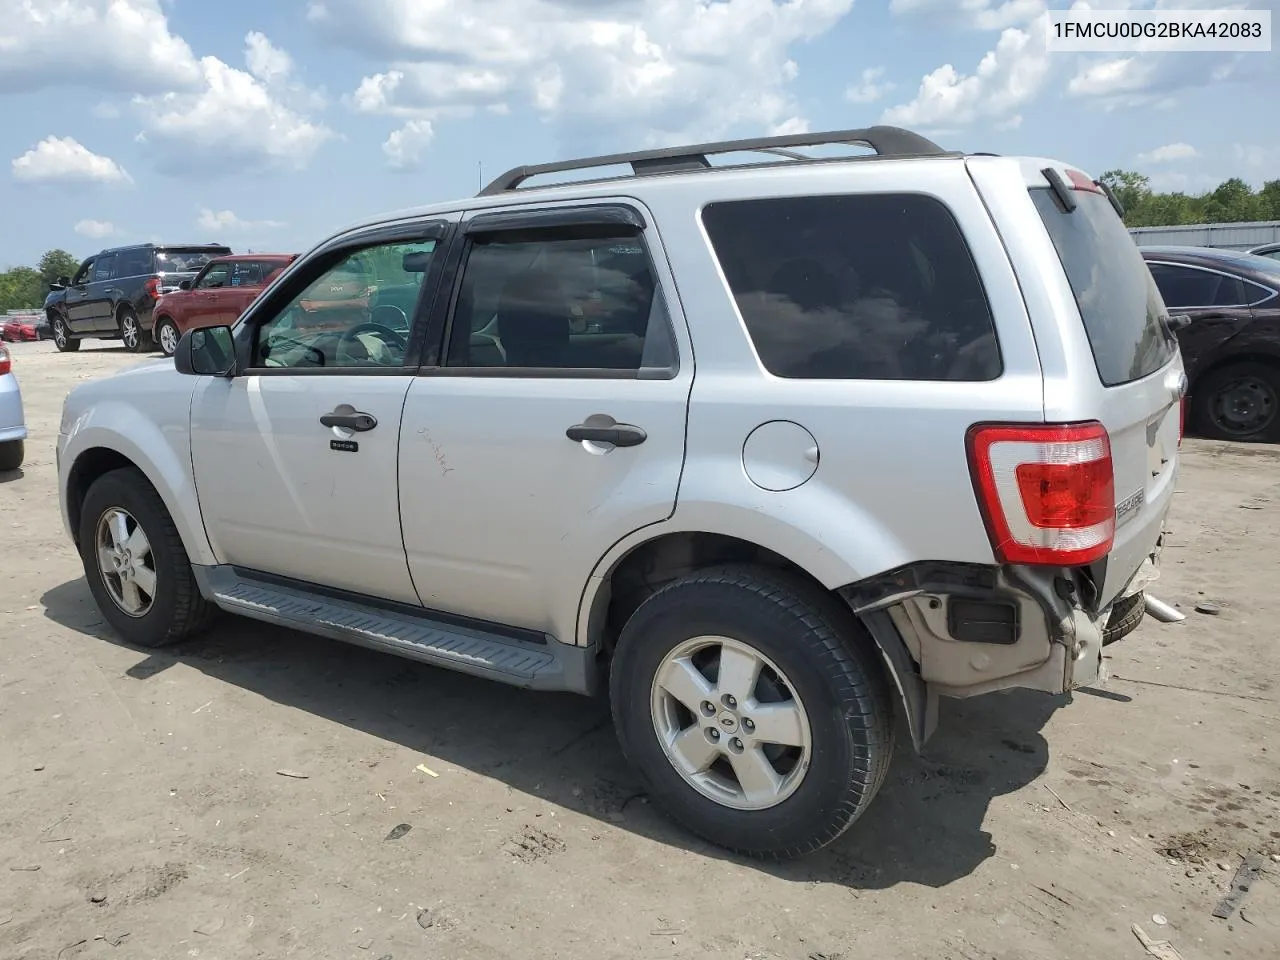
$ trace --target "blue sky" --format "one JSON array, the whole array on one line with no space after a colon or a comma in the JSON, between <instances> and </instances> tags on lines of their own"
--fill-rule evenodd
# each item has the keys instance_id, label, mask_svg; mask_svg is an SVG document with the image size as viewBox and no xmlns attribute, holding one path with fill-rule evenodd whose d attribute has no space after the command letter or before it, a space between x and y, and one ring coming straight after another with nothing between
<instances>
[{"instance_id":1,"label":"blue sky","mask_svg":"<svg viewBox=\"0 0 1280 960\"><path fill-rule=\"evenodd\" d=\"M218 0L0 0L0 267L30 262L55 245L83 257L105 246L151 240L227 243L235 249L301 251L344 224L381 211L467 195L506 167L575 155L778 131L840 129L887 121L916 129L952 148L1054 156L1097 174L1113 166L1143 170L1162 189L1204 190L1232 175L1256 183L1280 177L1279 54L1047 54L1044 0ZM1094 8L1207 7L1193 0L1096 0ZM1274 9L1275 0L1233 4Z\"/></svg>"}]
</instances>

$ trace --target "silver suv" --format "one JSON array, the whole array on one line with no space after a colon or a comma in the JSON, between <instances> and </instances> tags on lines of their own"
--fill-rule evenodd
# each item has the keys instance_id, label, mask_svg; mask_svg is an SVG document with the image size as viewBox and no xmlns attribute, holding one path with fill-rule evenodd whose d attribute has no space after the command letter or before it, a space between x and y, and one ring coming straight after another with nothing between
<instances>
[{"instance_id":1,"label":"silver suv","mask_svg":"<svg viewBox=\"0 0 1280 960\"><path fill-rule=\"evenodd\" d=\"M294 262L234 325L187 333L174 356L77 388L66 400L58 445L62 510L103 616L129 642L151 648L190 637L219 609L528 688L610 695L619 740L652 797L689 829L725 847L762 858L796 857L833 841L866 809L886 775L899 725L918 749L935 727L938 701L1020 686L1056 694L1099 681L1103 645L1140 621L1176 481L1185 377L1167 311L1109 193L1084 173L1053 161L951 153L906 130L880 127L650 151L514 169L471 199L388 215L334 235ZM858 143L871 155L814 158L802 147ZM536 176L578 180L528 187Z\"/></svg>"}]
</instances>

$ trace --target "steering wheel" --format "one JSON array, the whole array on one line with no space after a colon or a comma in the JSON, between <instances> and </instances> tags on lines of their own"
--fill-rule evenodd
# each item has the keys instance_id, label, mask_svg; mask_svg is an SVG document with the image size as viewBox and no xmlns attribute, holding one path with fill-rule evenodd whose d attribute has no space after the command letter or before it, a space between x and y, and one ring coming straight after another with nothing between
<instances>
[{"instance_id":1,"label":"steering wheel","mask_svg":"<svg viewBox=\"0 0 1280 960\"><path fill-rule=\"evenodd\" d=\"M397 331L380 323L372 321L367 321L355 325L342 334L339 343L343 344L354 341L359 334L367 332L373 334L383 340L403 349L407 348L407 339Z\"/></svg>"}]
</instances>

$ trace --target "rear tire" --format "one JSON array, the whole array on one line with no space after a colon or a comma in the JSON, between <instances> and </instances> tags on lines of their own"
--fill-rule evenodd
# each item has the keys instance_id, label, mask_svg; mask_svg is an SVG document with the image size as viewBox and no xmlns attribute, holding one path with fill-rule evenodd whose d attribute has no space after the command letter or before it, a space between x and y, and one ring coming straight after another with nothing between
<instances>
[{"instance_id":1,"label":"rear tire","mask_svg":"<svg viewBox=\"0 0 1280 960\"><path fill-rule=\"evenodd\" d=\"M56 349L60 352L74 352L80 349L81 341L73 338L64 320L60 317L53 317L50 323L52 339L54 340Z\"/></svg>"},{"instance_id":2,"label":"rear tire","mask_svg":"<svg viewBox=\"0 0 1280 960\"><path fill-rule=\"evenodd\" d=\"M136 313L132 308L126 307L121 309L118 318L120 337L126 350L133 353L142 353L150 351L153 346L152 338L150 332L143 330Z\"/></svg>"},{"instance_id":3,"label":"rear tire","mask_svg":"<svg viewBox=\"0 0 1280 960\"><path fill-rule=\"evenodd\" d=\"M621 745L656 803L687 828L711 842L744 855L773 861L810 854L835 840L865 811L884 779L893 751L894 715L889 689L872 642L850 611L823 590L789 573L735 565L703 570L671 582L644 601L623 627L611 668L610 688L614 720Z\"/></svg>"},{"instance_id":4,"label":"rear tire","mask_svg":"<svg viewBox=\"0 0 1280 960\"><path fill-rule=\"evenodd\" d=\"M175 643L199 632L210 620L214 608L200 594L190 562L174 522L158 493L142 473L131 466L106 473L91 485L83 500L79 530L80 553L89 587L105 619L125 641L138 647L155 648Z\"/></svg>"},{"instance_id":5,"label":"rear tire","mask_svg":"<svg viewBox=\"0 0 1280 960\"><path fill-rule=\"evenodd\" d=\"M1103 633L1103 645L1108 646L1125 638L1140 625L1145 616L1145 594L1141 591L1131 596L1117 601L1113 606L1106 626Z\"/></svg>"},{"instance_id":6,"label":"rear tire","mask_svg":"<svg viewBox=\"0 0 1280 960\"><path fill-rule=\"evenodd\" d=\"M1280 442L1280 367L1257 361L1241 361L1212 370L1194 385L1191 392L1192 425L1197 433L1209 439L1250 442Z\"/></svg>"},{"instance_id":7,"label":"rear tire","mask_svg":"<svg viewBox=\"0 0 1280 960\"><path fill-rule=\"evenodd\" d=\"M23 465L25 454L25 445L23 440L17 440L0 443L0 473L16 471Z\"/></svg>"}]
</instances>

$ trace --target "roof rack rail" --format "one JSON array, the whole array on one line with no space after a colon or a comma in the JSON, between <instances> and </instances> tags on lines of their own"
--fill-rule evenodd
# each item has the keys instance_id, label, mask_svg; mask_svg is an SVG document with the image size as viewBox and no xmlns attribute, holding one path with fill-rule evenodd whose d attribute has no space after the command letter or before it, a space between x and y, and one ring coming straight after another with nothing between
<instances>
[{"instance_id":1,"label":"roof rack rail","mask_svg":"<svg viewBox=\"0 0 1280 960\"><path fill-rule=\"evenodd\" d=\"M815 160L790 148L841 144L869 146L880 157L946 156L951 154L930 140L911 131L896 127L879 125L863 129L797 134L680 146L516 167L499 176L483 188L478 196L491 196L515 190L529 178L547 174L618 165L630 165L635 176L710 169L709 156L743 152L771 153L795 160Z\"/></svg>"}]
</instances>

